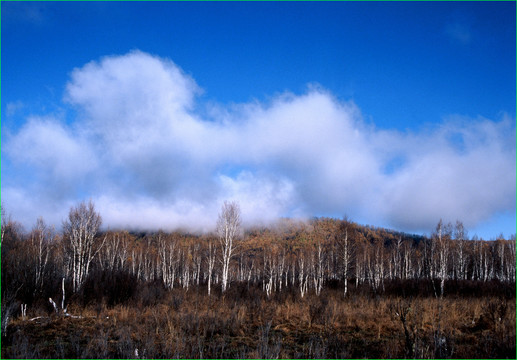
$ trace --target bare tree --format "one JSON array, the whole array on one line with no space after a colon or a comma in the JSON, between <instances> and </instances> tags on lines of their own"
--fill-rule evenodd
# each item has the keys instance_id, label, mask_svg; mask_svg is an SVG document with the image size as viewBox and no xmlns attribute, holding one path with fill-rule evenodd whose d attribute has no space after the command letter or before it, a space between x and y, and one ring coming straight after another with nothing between
<instances>
[{"instance_id":1,"label":"bare tree","mask_svg":"<svg viewBox=\"0 0 517 360\"><path fill-rule=\"evenodd\" d=\"M158 244L159 258L161 265L162 280L164 284L167 288L172 289L174 285L177 273L178 264L180 259L177 253L177 239L171 236L167 236L161 232L158 235Z\"/></svg>"},{"instance_id":2,"label":"bare tree","mask_svg":"<svg viewBox=\"0 0 517 360\"><path fill-rule=\"evenodd\" d=\"M217 224L217 232L221 246L222 252L222 291L224 292L228 286L228 278L230 261L235 249L234 241L236 240L240 229L241 222L239 205L235 202L231 202L225 201L220 212Z\"/></svg>"},{"instance_id":3,"label":"bare tree","mask_svg":"<svg viewBox=\"0 0 517 360\"><path fill-rule=\"evenodd\" d=\"M215 264L216 254L216 248L213 244L213 240L211 236L207 236L208 248L207 260L208 284L208 296L210 296L211 292L211 288L213 269Z\"/></svg>"},{"instance_id":4,"label":"bare tree","mask_svg":"<svg viewBox=\"0 0 517 360\"><path fill-rule=\"evenodd\" d=\"M0 246L2 242L3 242L5 233L10 222L10 217L7 216L3 202L1 205L1 216L0 214L1 220L1 233Z\"/></svg>"},{"instance_id":5,"label":"bare tree","mask_svg":"<svg viewBox=\"0 0 517 360\"><path fill-rule=\"evenodd\" d=\"M353 251L353 247L349 236L352 229L353 232L353 227L351 223L346 216L344 217L341 223L341 228L342 234L339 239L340 242L342 270L344 282L344 296L346 296L348 291L348 281L349 273L352 261Z\"/></svg>"},{"instance_id":6,"label":"bare tree","mask_svg":"<svg viewBox=\"0 0 517 360\"><path fill-rule=\"evenodd\" d=\"M306 266L305 268L306 263L305 258L305 253L302 249L297 255L299 272L298 270L300 294L303 299L304 296L308 290L308 271L306 271Z\"/></svg>"},{"instance_id":7,"label":"bare tree","mask_svg":"<svg viewBox=\"0 0 517 360\"><path fill-rule=\"evenodd\" d=\"M452 225L449 223L444 225L441 218L432 237L432 242L436 243L436 247L438 251L437 261L438 263L436 267L437 269L437 275L440 280L440 296L443 297L445 280L447 279L448 275L448 271L449 251L450 241L452 230Z\"/></svg>"},{"instance_id":8,"label":"bare tree","mask_svg":"<svg viewBox=\"0 0 517 360\"><path fill-rule=\"evenodd\" d=\"M323 287L324 276L323 271L323 252L322 245L321 241L317 241L319 242L315 245L315 249L311 253L310 261L313 281L316 293L319 297Z\"/></svg>"},{"instance_id":9,"label":"bare tree","mask_svg":"<svg viewBox=\"0 0 517 360\"><path fill-rule=\"evenodd\" d=\"M43 288L44 278L51 250L51 243L54 237L54 232L53 228L46 225L42 217L40 217L32 231L30 237L31 248L34 259L34 277L35 285L34 292L41 290Z\"/></svg>"},{"instance_id":10,"label":"bare tree","mask_svg":"<svg viewBox=\"0 0 517 360\"><path fill-rule=\"evenodd\" d=\"M505 262L506 272L508 275L508 281L512 281L515 282L516 274L516 241L515 234L510 237L510 238L507 242L508 252L507 250L508 257Z\"/></svg>"},{"instance_id":11,"label":"bare tree","mask_svg":"<svg viewBox=\"0 0 517 360\"><path fill-rule=\"evenodd\" d=\"M456 241L456 259L455 263L456 269L456 278L462 280L466 280L467 276L467 260L465 248L466 248L467 231L464 226L462 222L458 220L456 224L454 232L454 236Z\"/></svg>"},{"instance_id":12,"label":"bare tree","mask_svg":"<svg viewBox=\"0 0 517 360\"><path fill-rule=\"evenodd\" d=\"M415 269L413 268L413 261L412 260L414 256L414 252L415 252L411 244L407 241L404 243L403 250L403 269L402 278L405 280L409 278L412 273L411 278L413 278L415 273ZM418 261L415 261L414 263L418 264Z\"/></svg>"},{"instance_id":13,"label":"bare tree","mask_svg":"<svg viewBox=\"0 0 517 360\"><path fill-rule=\"evenodd\" d=\"M128 231L121 231L117 232L110 232L106 233L106 240L102 248L99 253L99 257L98 262L102 270L106 270L113 273L119 270L122 270L127 259L129 242L128 240L129 236Z\"/></svg>"},{"instance_id":14,"label":"bare tree","mask_svg":"<svg viewBox=\"0 0 517 360\"><path fill-rule=\"evenodd\" d=\"M89 200L88 204L82 202L76 207L72 207L69 213L68 220L63 222L64 239L66 244L69 257L69 266L71 267L73 290L75 293L85 281L90 269L91 262L102 247L106 238L104 238L101 242L96 244L95 237L102 222L101 217L95 210L93 202Z\"/></svg>"}]
</instances>

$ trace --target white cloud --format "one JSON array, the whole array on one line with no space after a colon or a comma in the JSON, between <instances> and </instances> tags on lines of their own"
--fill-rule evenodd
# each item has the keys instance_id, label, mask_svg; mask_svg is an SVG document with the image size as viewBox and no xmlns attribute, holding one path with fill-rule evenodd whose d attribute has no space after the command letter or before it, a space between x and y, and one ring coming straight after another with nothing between
<instances>
[{"instance_id":1,"label":"white cloud","mask_svg":"<svg viewBox=\"0 0 517 360\"><path fill-rule=\"evenodd\" d=\"M515 148L514 125L507 119L497 123L484 119L459 123L452 121L445 124L442 128L415 135L410 135L401 141L408 146L405 150L406 164L397 172L387 177L384 199L393 212L385 211L390 222L399 226L417 229L430 228L434 220L441 217L449 221L462 218L468 226L473 226L501 210L510 210L515 208Z\"/></svg>"},{"instance_id":2,"label":"white cloud","mask_svg":"<svg viewBox=\"0 0 517 360\"><path fill-rule=\"evenodd\" d=\"M292 207L296 207L296 202L293 184L290 180L279 178L270 178L267 176L256 176L247 171L243 171L233 178L225 175L219 175L219 183L222 189L221 196L217 199L216 204L221 204L226 200L231 200L239 202L241 209L244 223L248 225L258 225L257 222L264 223L272 222L276 220L286 212L291 211L296 214L298 209ZM216 219L216 217L211 217L211 219Z\"/></svg>"},{"instance_id":3,"label":"white cloud","mask_svg":"<svg viewBox=\"0 0 517 360\"><path fill-rule=\"evenodd\" d=\"M200 91L193 79L168 60L135 51L126 55L107 57L74 70L67 86L66 101L76 106L80 115L71 126L53 119L33 118L17 133L8 138L4 150L14 164L25 163L46 174L40 181L38 198L51 198L48 189L57 185L68 189L60 204L66 206L78 200L76 194L94 199L108 226L170 229L176 227L209 229L214 225L221 204L226 198L240 201L244 222L269 222L280 216L345 215L364 219L373 224L381 222L409 231L431 229L440 217L449 220L461 219L472 226L500 211L514 210L515 188L515 153L514 120L507 118L497 122L485 119L448 119L439 127L426 129L419 133L380 130L363 124L359 109L352 103L339 101L322 88L313 86L303 95L284 94L265 104L256 102L227 108L214 108L208 120L193 111L195 97ZM16 187L1 190L6 206L12 208L20 198L33 196L23 182ZM50 210L41 202L43 216Z\"/></svg>"},{"instance_id":4,"label":"white cloud","mask_svg":"<svg viewBox=\"0 0 517 360\"><path fill-rule=\"evenodd\" d=\"M49 175L56 179L61 179L69 181L76 180L92 170L96 168L96 155L91 150L88 142L75 134L57 120L49 117L45 118L39 117L31 117L16 135L7 139L8 145L4 148L6 152L15 162L29 164L39 171Z\"/></svg>"}]
</instances>

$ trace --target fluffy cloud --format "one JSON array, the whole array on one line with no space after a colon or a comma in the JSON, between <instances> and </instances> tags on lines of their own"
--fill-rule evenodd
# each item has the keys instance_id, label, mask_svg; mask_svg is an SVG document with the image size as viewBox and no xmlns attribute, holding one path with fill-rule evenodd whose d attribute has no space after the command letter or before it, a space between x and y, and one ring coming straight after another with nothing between
<instances>
[{"instance_id":1,"label":"fluffy cloud","mask_svg":"<svg viewBox=\"0 0 517 360\"><path fill-rule=\"evenodd\" d=\"M26 180L2 187L3 202L17 218L23 216L29 198L54 199L56 191L62 195L52 202L53 209L63 205L63 210L51 212L57 218L64 218L69 205L80 198L92 197L109 227L167 228L183 227L208 230L214 225L220 205L226 199L240 201L246 223L269 222L280 216L345 215L365 219L370 223L386 223L407 231L430 229L441 216L447 220L462 219L470 227L500 211L514 211L515 187L515 143L513 119L506 118L496 122L486 119L449 119L439 126L416 133L381 130L363 123L359 109L352 103L339 101L321 87L311 86L303 95L283 94L265 104L257 102L230 107L208 109L209 118L194 111L196 95L201 92L194 80L169 60L135 51L123 56L107 57L74 70L66 89L65 100L77 109L78 116L72 124L50 118L32 118L16 133L9 136L2 150L15 167L29 167L39 174L31 187ZM38 199L38 211L47 218L51 206Z\"/></svg>"},{"instance_id":2,"label":"fluffy cloud","mask_svg":"<svg viewBox=\"0 0 517 360\"><path fill-rule=\"evenodd\" d=\"M96 159L95 154L91 151L89 142L72 132L55 119L49 118L32 117L28 121L20 130L15 137L11 138L5 151L19 162L27 163L32 166L35 170L53 179L61 179L67 181L74 181L88 173L96 167Z\"/></svg>"},{"instance_id":3,"label":"fluffy cloud","mask_svg":"<svg viewBox=\"0 0 517 360\"><path fill-rule=\"evenodd\" d=\"M384 198L388 207L394 209L388 216L390 222L399 226L414 228L421 228L423 224L429 224L430 219L444 218L450 220L463 219L470 227L488 218L499 211L515 209L515 145L514 130L509 119L496 123L485 119L467 121L449 123L426 136L422 134L407 137L405 143L412 146L405 149L406 163L396 172L390 175Z\"/></svg>"}]
</instances>

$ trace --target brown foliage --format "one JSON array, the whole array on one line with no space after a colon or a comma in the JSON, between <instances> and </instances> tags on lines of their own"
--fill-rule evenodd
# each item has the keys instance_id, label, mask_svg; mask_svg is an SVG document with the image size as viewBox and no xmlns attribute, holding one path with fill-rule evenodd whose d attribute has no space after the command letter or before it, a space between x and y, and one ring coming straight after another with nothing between
<instances>
[{"instance_id":1,"label":"brown foliage","mask_svg":"<svg viewBox=\"0 0 517 360\"><path fill-rule=\"evenodd\" d=\"M311 293L300 299L296 291L268 299L261 289L243 285L231 287L224 295L219 293L208 297L202 287L192 290L175 289L165 292L151 305L139 301L107 307L72 305L70 309L83 318L44 317L33 321L18 318L9 325L7 337L2 340L2 358L77 358L81 357L116 358L170 358L174 357L203 358L384 358L411 357L477 358L512 357L515 353L515 298L489 297L476 298L390 297L373 297L356 294L345 299L339 290L324 290L319 297Z\"/></svg>"}]
</instances>

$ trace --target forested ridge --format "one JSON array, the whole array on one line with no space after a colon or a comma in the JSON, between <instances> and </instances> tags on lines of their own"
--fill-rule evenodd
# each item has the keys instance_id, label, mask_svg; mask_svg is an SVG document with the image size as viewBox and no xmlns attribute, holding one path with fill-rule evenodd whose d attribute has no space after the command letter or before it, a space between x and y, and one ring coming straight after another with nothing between
<instances>
[{"instance_id":1,"label":"forested ridge","mask_svg":"<svg viewBox=\"0 0 517 360\"><path fill-rule=\"evenodd\" d=\"M430 236L418 236L355 223L347 219L317 218L306 221L283 219L270 226L242 229L238 204L224 202L214 233L101 231L102 218L91 202L72 207L60 233L40 220L27 232L14 220L2 213L1 263L2 313L2 357L338 357L506 357L515 355L515 304L516 238L489 241L469 237L462 223L446 224L440 220ZM103 334L94 344L79 337L71 340L70 328L88 332L101 329ZM38 337L42 328L53 331L46 340ZM380 321L375 330L368 321ZM169 334L167 339L156 338L163 332ZM133 312L141 327L131 321ZM149 326L155 330L156 337L146 330Z\"/></svg>"}]
</instances>

